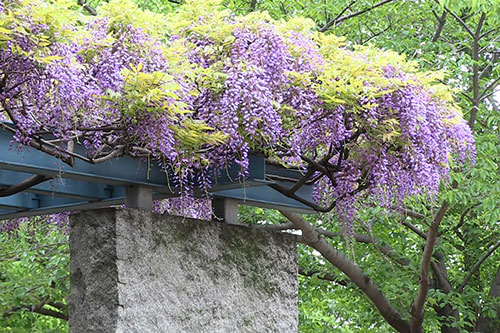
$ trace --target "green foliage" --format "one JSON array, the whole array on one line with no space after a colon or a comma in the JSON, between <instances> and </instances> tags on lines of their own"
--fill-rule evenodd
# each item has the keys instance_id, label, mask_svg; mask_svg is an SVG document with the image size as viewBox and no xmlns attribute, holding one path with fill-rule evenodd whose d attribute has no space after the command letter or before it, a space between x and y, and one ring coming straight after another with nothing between
<instances>
[{"instance_id":1,"label":"green foliage","mask_svg":"<svg viewBox=\"0 0 500 333\"><path fill-rule=\"evenodd\" d=\"M462 97L459 102L467 117L472 109L473 65L478 65L480 73L479 88L484 90L484 97L491 93L495 85L489 86L500 75L498 58L493 55L500 49L499 30L499 1L451 1L441 2L442 7L431 1L395 1L331 27L330 32L344 37L350 47L355 43L364 44L368 42L382 48L406 53L410 58L429 70L442 69L447 75L437 79L458 88ZM474 168L464 170L452 165L451 180L456 180L460 186L456 190L444 185L438 198L421 197L407 200L406 207L428 216L427 221L407 217L406 220L425 232L438 204L443 198L451 203L451 208L442 223L440 242L435 252L443 256L450 284L455 289L461 284L467 274L482 256L500 238L499 173L500 158L499 127L499 111L485 98L479 106L479 124L475 125L478 156ZM403 258L409 261L408 265L402 266L383 255L374 246L340 238L331 241L336 248L349 255L383 290L392 303L405 315L415 295L423 240L401 224L402 217L397 214L388 215L380 209L370 208L377 203L366 202L366 210L361 214L359 228L353 232L368 233L385 245L389 245ZM346 286L320 279L316 277L301 277L300 306L301 332L328 331L343 332L356 331L387 332L391 330L357 289L350 284ZM480 314L493 317L500 306L498 298L488 296L491 282L497 272L500 255L498 250L489 256L461 293L431 289L425 311L425 329L429 332L439 332L445 323L462 331L469 330L476 324ZM257 9L266 10L275 18L290 17L298 14L311 18L319 29L349 6L351 1L266 1L257 1ZM461 24L448 13L442 34L433 42L438 24L437 18L443 15L444 7L455 13L474 31L483 12L486 16L482 30L484 36L479 42L481 52L477 61L472 60L472 38ZM318 254L302 248L300 254L301 265L322 273L328 273L345 278L337 269L328 266ZM449 305L458 310L459 319L442 317L436 312L439 306ZM341 17L369 7L379 1L356 1ZM250 10L250 2L232 1L229 6L243 12ZM319 224L330 231L336 231L335 216L331 224ZM311 218L315 225L325 220L324 216ZM338 85L350 90L348 80ZM360 226L364 224L370 226L368 230Z\"/></svg>"},{"instance_id":2,"label":"green foliage","mask_svg":"<svg viewBox=\"0 0 500 333\"><path fill-rule=\"evenodd\" d=\"M0 332L59 332L67 330L67 323L61 320L28 311L33 307L41 305L45 309L60 312L67 316L67 309L61 309L48 305L59 303L66 304L65 298L69 293L69 251L67 241L67 232L63 231L58 226L49 224L44 220L39 218L34 218L21 223L19 228L11 232L0 232L0 296L0 318Z\"/></svg>"},{"instance_id":3,"label":"green foliage","mask_svg":"<svg viewBox=\"0 0 500 333\"><path fill-rule=\"evenodd\" d=\"M447 292L433 286L426 303L424 328L429 332L439 332L444 324L466 330L474 326L480 313L493 317L500 306L498 298L487 296L500 261L500 249L493 253L473 276L462 293L456 291L474 265L500 236L500 176L499 112L485 99L479 107L479 124L475 127L478 156L474 168L465 171L453 166L451 180L456 180L460 186L455 191L444 184L439 198L418 197L409 199L405 206L426 216L423 221L373 208L376 203L366 202L353 232L368 235L377 240L377 245L356 242L352 237L340 236L329 239L330 243L358 264L368 276L378 284L391 302L406 318L417 287L423 239L402 225L402 221L410 222L425 233L439 202L447 200L451 207L440 228L440 242L435 251L444 257L449 281L455 291ZM480 78L480 86L484 88L500 75L500 64L492 58L500 48L498 29L500 17L500 2L496 0L447 0L438 5L432 1L396 1L332 26L330 35L315 34L317 41L323 45L321 51L331 65L322 78L327 84L319 88L325 101L332 104L347 103L356 107L356 98L375 96L381 93L365 82L381 83L380 69L389 64L406 71L415 71L415 62L427 70L442 69L446 76L421 75L417 77L451 104L450 91L433 83L442 81L469 95L472 90L472 67L477 64L483 72L490 65L489 74ZM67 292L67 245L52 245L65 241L66 235L52 230L52 226L40 227L33 233L25 227L15 234L0 234L0 295L12 295L0 298L0 314L20 305L35 304L47 296L62 301ZM329 264L315 251L301 245L299 249L299 262L309 276L301 275L299 279L300 332L390 332L391 329L369 301L340 271ZM216 62L209 68L185 68L181 56L187 46L177 42L163 52L176 64L173 76L182 72L206 87L222 89L225 79L221 72L225 47L232 42L228 37L235 27L225 23L230 11L213 11L213 1L187 4L166 22L159 16L150 12L138 12L129 1L115 0L98 8L102 1L88 1L102 16L111 15L117 24L125 23L146 29L155 36L166 38L175 34L191 34L208 35L218 45L198 51L211 55ZM283 35L294 29L305 32L315 27L319 29L349 6L350 0L333 1L258 0L256 9L268 11L253 14L240 24L251 27L261 20L284 19L277 27ZM131 69L128 96L109 96L115 103L123 99L123 111L136 113L144 103L162 109L154 103L164 97L176 98L177 87L169 86L168 78ZM477 60L472 59L471 37L449 13L441 37L432 42L438 23L433 13L440 17L445 7L460 16L474 30L483 12L486 16L483 31L492 31L481 40L482 56ZM16 312L0 323L0 329L51 331L65 328L64 324L27 312ZM74 10L75 2L58 1L59 11L55 12L42 7L36 12L40 20L60 30L67 22L85 23L84 9ZM240 219L247 224L276 224L286 222L278 212L256 208L240 208ZM194 132L191 149L198 149L200 141L209 140L203 133L211 131L202 125L185 122L177 130L177 135L187 139ZM25 33L21 22L15 22L18 30L11 30L13 15L2 15L0 19L0 48L15 33ZM175 11L177 6L166 0L135 0L140 7L159 13ZM341 231L334 214L308 217L315 225L336 233ZM230 0L222 4L239 13L250 12L250 1ZM379 134L381 140L397 140L393 122L387 122ZM437 308L448 304L459 311L458 320L439 316ZM369 7L379 1L364 0L355 2L341 17ZM383 245L389 245L397 256L405 260L405 266L396 262L381 251ZM467 117L473 107L470 98L463 97L458 102ZM38 44L43 49L53 36L39 36ZM376 66L367 69L361 57L369 57ZM354 47L356 43L373 45L390 51L381 52L371 45ZM204 13L205 24L197 24L199 14ZM182 114L184 109L180 106L170 112ZM401 82L393 81L382 84L398 86ZM293 18L297 15L305 16L310 20ZM327 273L334 279L323 279ZM339 48L345 42L348 49ZM298 77L299 82L308 78Z\"/></svg>"}]
</instances>

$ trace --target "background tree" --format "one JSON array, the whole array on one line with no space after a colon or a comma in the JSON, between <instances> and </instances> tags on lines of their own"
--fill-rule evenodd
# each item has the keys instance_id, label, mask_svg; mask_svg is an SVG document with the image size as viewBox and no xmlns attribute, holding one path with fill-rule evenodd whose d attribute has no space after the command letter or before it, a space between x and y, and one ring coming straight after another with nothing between
<instances>
[{"instance_id":1,"label":"background tree","mask_svg":"<svg viewBox=\"0 0 500 333\"><path fill-rule=\"evenodd\" d=\"M499 80L498 54L499 50L499 3L494 1L463 2L459 1L435 2L392 1L372 2L351 1L343 4L323 2L308 6L295 2L280 2L264 1L256 4L277 16L302 14L312 18L316 22L318 30L348 36L348 40L364 43L368 42L405 53L427 68L443 68L449 72L447 81L462 91L462 106L469 118L469 125L476 130L478 157L475 168L466 174L455 174L451 177L458 182L459 189L442 193L441 197L450 203L451 207L442 222L438 245L433 254L430 298L427 309L425 327L430 330L453 331L468 330L497 331L499 327L485 325L495 314L498 308L498 299L487 297L497 295L498 264L498 206L494 203L499 197L498 186L498 111L493 94ZM421 223L432 210L432 205L420 205L410 202L405 217L393 216L393 223L384 219L382 229L377 228L380 212L375 211L365 216L359 231L373 233L382 245L398 249L398 239L402 246L397 253L401 254L411 249L416 250L405 259L414 259L409 265L416 266L421 247L412 244L421 244L427 237L425 232L430 222ZM383 254L375 245L370 254L361 234L343 241L331 240L332 244L352 255L352 259L361 265L375 281L389 281L393 296L405 301L396 301L408 309L415 289L408 290L408 282L415 278L415 269L409 275L398 276L395 270L401 264L387 264L386 260L376 259L376 253ZM345 286L329 286L338 292L330 298L332 306L327 309L320 318L329 324L327 313L338 314L364 303L357 298L343 307ZM372 316L365 316L369 320L353 323L353 329L379 327ZM318 319L318 300L313 298L311 310L312 328ZM338 321L342 325L356 317L356 311L351 310ZM364 305L359 311L365 315L370 312ZM250 10L242 6L238 6L242 10ZM414 214L415 210L424 214ZM321 304L329 304L325 299Z\"/></svg>"}]
</instances>

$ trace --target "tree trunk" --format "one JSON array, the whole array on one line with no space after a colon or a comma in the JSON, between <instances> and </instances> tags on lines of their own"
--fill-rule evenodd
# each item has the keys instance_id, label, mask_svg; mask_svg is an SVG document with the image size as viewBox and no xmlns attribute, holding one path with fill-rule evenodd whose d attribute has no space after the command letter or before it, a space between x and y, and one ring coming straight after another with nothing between
<instances>
[{"instance_id":1,"label":"tree trunk","mask_svg":"<svg viewBox=\"0 0 500 333\"><path fill-rule=\"evenodd\" d=\"M447 294L453 290L449 282L447 271L445 263L445 259L442 253L436 252L433 257L437 260L431 264L431 266L435 276L435 280L433 282L433 287L442 291ZM446 304L444 307L434 306L434 308L438 315L443 318L448 318L453 317L455 321L459 321L459 314L457 310L453 308L450 304ZM440 328L442 333L460 333L460 329L444 325Z\"/></svg>"},{"instance_id":2,"label":"tree trunk","mask_svg":"<svg viewBox=\"0 0 500 333\"><path fill-rule=\"evenodd\" d=\"M476 332L492 333L496 333L500 332L500 308L497 312L496 318L490 318L485 316L483 312L479 319L476 328ZM500 265L497 273L491 284L489 296L494 297L500 297Z\"/></svg>"}]
</instances>

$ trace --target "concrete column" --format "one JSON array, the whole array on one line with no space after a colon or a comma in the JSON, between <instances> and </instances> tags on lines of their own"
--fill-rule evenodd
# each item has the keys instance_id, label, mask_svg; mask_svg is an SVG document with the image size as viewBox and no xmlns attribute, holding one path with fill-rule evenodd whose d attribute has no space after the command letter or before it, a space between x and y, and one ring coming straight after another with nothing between
<instances>
[{"instance_id":1,"label":"concrete column","mask_svg":"<svg viewBox=\"0 0 500 333\"><path fill-rule=\"evenodd\" d=\"M114 209L103 209L83 212L71 217L70 249L71 253L70 331L74 333L87 332L296 332L298 319L297 306L297 257L295 237L243 226L158 215L147 211Z\"/></svg>"}]
</instances>

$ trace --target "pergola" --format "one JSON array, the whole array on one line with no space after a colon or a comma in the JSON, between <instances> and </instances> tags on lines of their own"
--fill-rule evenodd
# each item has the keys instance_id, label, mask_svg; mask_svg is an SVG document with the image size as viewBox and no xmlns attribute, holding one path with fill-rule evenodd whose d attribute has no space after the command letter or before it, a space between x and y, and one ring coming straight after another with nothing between
<instances>
[{"instance_id":1,"label":"pergola","mask_svg":"<svg viewBox=\"0 0 500 333\"><path fill-rule=\"evenodd\" d=\"M176 197L180 195L179 190L172 187L167 174L155 163L127 157L115 158L99 164L91 164L76 159L73 167L46 153L30 147L21 147L13 140L12 131L7 130L8 123L3 123L0 131L0 220L21 217L49 214L67 211L78 211L123 204L129 208L151 209L153 200ZM243 181L237 176L239 167L235 165L228 168L213 180L213 186L210 190L213 201L214 215L230 223L236 222L237 204L248 205L307 213L313 211L309 206L295 199L311 201L312 191L311 186L301 186L294 193L294 198L287 196L272 188L273 185L280 185L284 188L291 188L302 176L298 170L287 169L267 163L264 157L251 156L248 177ZM13 194L9 189L20 185L37 175L51 178ZM85 152L82 146L76 146L74 151ZM194 195L203 196L207 194L199 192Z\"/></svg>"}]
</instances>

